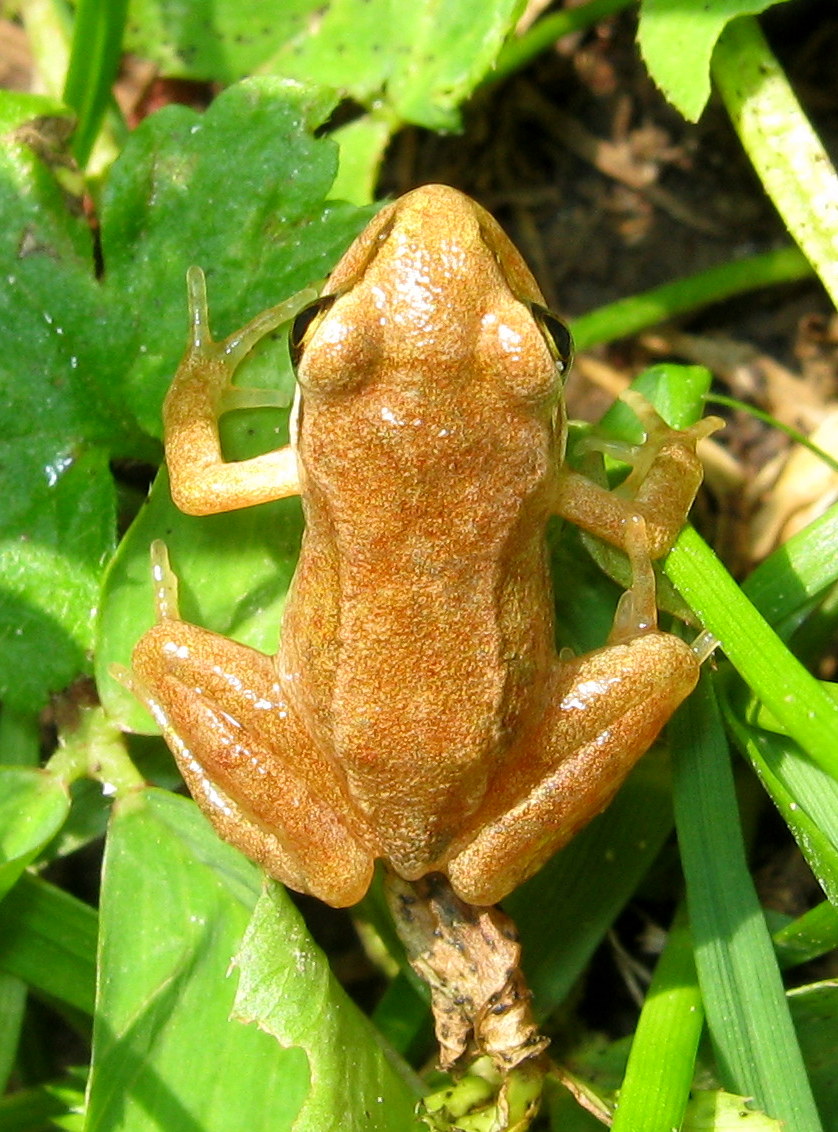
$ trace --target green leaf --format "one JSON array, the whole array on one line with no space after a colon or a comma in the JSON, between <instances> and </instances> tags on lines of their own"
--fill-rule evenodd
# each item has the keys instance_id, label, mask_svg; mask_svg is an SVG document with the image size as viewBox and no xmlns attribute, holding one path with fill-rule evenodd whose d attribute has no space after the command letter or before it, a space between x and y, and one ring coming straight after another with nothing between
<instances>
[{"instance_id":1,"label":"green leaf","mask_svg":"<svg viewBox=\"0 0 838 1132\"><path fill-rule=\"evenodd\" d=\"M254 315L322 278L372 213L327 201L339 160L335 143L311 136L333 107L333 97L284 80L263 78L244 81L222 93L203 116L174 104L146 119L132 135L111 173L102 204L102 242L107 271L106 290L121 319L125 397L149 434L161 435L160 405L185 347L187 324L185 270L194 263L206 269L211 323L216 339L239 328Z\"/></svg>"},{"instance_id":2,"label":"green leaf","mask_svg":"<svg viewBox=\"0 0 838 1132\"><path fill-rule=\"evenodd\" d=\"M237 960L241 975L235 1006L236 1013L276 1037L283 1046L301 1046L308 1056L311 1088L294 1126L294 1132L402 1132L421 1127L412 1114L419 1094L406 1066L383 1043L371 1024L347 998L331 972L325 957L313 944L301 918L282 887L272 882L260 899Z\"/></svg>"},{"instance_id":3,"label":"green leaf","mask_svg":"<svg viewBox=\"0 0 838 1132\"><path fill-rule=\"evenodd\" d=\"M642 0L638 32L638 40L644 61L652 77L669 101L690 121L697 121L710 95L710 64L715 44L728 22L742 15L756 15L781 0L705 0L701 3L685 4L677 0Z\"/></svg>"},{"instance_id":4,"label":"green leaf","mask_svg":"<svg viewBox=\"0 0 838 1132\"><path fill-rule=\"evenodd\" d=\"M399 7L396 20L391 0L294 0L278 9L273 0L242 5L235 0L195 0L187 6L170 4L160 0L131 0L127 47L156 61L167 74L229 83L254 71L277 74L341 91L364 105L381 104L378 109L396 126L401 119L434 129L455 129L459 126L458 108L489 70L523 7L521 0L490 0L477 6L470 0L436 0Z\"/></svg>"},{"instance_id":5,"label":"green leaf","mask_svg":"<svg viewBox=\"0 0 838 1132\"><path fill-rule=\"evenodd\" d=\"M24 869L60 830L69 809L69 798L63 783L48 771L31 768L0 766L0 899L13 886Z\"/></svg>"},{"instance_id":6,"label":"green leaf","mask_svg":"<svg viewBox=\"0 0 838 1132\"><path fill-rule=\"evenodd\" d=\"M93 254L90 230L64 181L65 143L70 123L50 100L6 93L0 99L0 263L0 332L4 345L0 361L0 639L0 698L20 711L40 709L49 694L89 667L94 609L98 598L98 571L114 545L114 493L107 463L109 449L131 432L112 398L119 354L110 348L107 319L92 272Z\"/></svg>"},{"instance_id":7,"label":"green leaf","mask_svg":"<svg viewBox=\"0 0 838 1132\"><path fill-rule=\"evenodd\" d=\"M434 130L454 130L460 127L460 117L456 109L489 71L502 45L524 8L521 0L492 0L476 5L470 0L428 0L424 3L402 6L396 24L399 41L393 54L396 64L387 84L387 92L397 117Z\"/></svg>"},{"instance_id":8,"label":"green leaf","mask_svg":"<svg viewBox=\"0 0 838 1132\"><path fill-rule=\"evenodd\" d=\"M698 1090L689 1104L681 1132L783 1132L784 1124L756 1110L749 1098L720 1091Z\"/></svg>"},{"instance_id":9,"label":"green leaf","mask_svg":"<svg viewBox=\"0 0 838 1132\"><path fill-rule=\"evenodd\" d=\"M132 1132L173 1129L227 1132L233 1124L252 1132L279 1132L291 1128L308 1090L308 1068L301 1050L282 1050L268 1035L230 1019L235 983L228 969L258 896L260 872L236 851L220 841L190 801L153 789L116 802L106 849L101 906L100 969L86 1132L131 1128Z\"/></svg>"}]
</instances>

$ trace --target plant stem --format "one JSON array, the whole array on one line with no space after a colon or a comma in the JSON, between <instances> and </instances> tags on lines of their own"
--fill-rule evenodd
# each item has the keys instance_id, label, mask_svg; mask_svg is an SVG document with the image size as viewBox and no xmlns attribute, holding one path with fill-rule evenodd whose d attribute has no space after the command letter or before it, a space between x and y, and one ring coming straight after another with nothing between
<instances>
[{"instance_id":1,"label":"plant stem","mask_svg":"<svg viewBox=\"0 0 838 1132\"><path fill-rule=\"evenodd\" d=\"M811 264L797 247L787 247L721 265L604 306L573 320L572 330L576 347L580 350L635 333L675 316L761 287L798 280L812 274Z\"/></svg>"}]
</instances>

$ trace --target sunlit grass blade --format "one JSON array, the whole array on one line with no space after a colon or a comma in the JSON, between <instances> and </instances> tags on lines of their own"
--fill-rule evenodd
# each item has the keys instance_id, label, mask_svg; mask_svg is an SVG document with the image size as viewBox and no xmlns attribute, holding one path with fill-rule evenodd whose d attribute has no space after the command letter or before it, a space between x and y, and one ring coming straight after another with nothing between
<instances>
[{"instance_id":1,"label":"sunlit grass blade","mask_svg":"<svg viewBox=\"0 0 838 1132\"><path fill-rule=\"evenodd\" d=\"M695 1058L704 1018L693 953L693 945L685 915L679 914L673 924L647 993L632 1044L625 1076L621 1089L612 1127L613 1132L652 1132L681 1127L693 1079Z\"/></svg>"},{"instance_id":2,"label":"sunlit grass blade","mask_svg":"<svg viewBox=\"0 0 838 1132\"><path fill-rule=\"evenodd\" d=\"M731 120L767 194L771 198L788 229L818 273L833 302L838 302L838 262L834 253L838 234L838 177L823 144L810 123L756 19L748 16L730 21L720 37L713 56L712 73Z\"/></svg>"},{"instance_id":3,"label":"sunlit grass blade","mask_svg":"<svg viewBox=\"0 0 838 1132\"><path fill-rule=\"evenodd\" d=\"M838 705L790 652L743 593L718 559L693 529L687 526L682 532L666 561L666 573L696 614L702 624L721 641L725 654L755 694L768 708L783 728L807 753L812 760L833 777L838 777Z\"/></svg>"},{"instance_id":4,"label":"sunlit grass blade","mask_svg":"<svg viewBox=\"0 0 838 1132\"><path fill-rule=\"evenodd\" d=\"M834 505L822 515L792 537L758 566L743 584L743 589L749 599L772 625L793 614L838 579L838 555L834 552L838 543L838 505Z\"/></svg>"},{"instance_id":5,"label":"sunlit grass blade","mask_svg":"<svg viewBox=\"0 0 838 1132\"><path fill-rule=\"evenodd\" d=\"M709 675L703 675L696 692L677 713L670 728L673 746L676 826L687 886L687 902L695 946L696 965L709 1029L723 1086L731 1092L753 1097L759 1107L797 1132L820 1132L821 1127L795 1033L768 930L747 867L727 743Z\"/></svg>"},{"instance_id":6,"label":"sunlit grass blade","mask_svg":"<svg viewBox=\"0 0 838 1132\"><path fill-rule=\"evenodd\" d=\"M607 18L628 5L631 0L588 0L580 5L547 14L530 26L524 34L511 37L503 47L494 66L481 85L493 85L521 69L540 53L553 47L558 39L591 26Z\"/></svg>"}]
</instances>

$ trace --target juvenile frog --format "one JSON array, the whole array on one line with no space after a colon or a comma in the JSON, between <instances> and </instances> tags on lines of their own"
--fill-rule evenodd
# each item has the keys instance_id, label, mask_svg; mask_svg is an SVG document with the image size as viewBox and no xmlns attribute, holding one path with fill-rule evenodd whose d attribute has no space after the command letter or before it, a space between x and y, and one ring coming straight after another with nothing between
<instances>
[{"instance_id":1,"label":"juvenile frog","mask_svg":"<svg viewBox=\"0 0 838 1132\"><path fill-rule=\"evenodd\" d=\"M681 527L702 476L694 445L713 425L678 432L654 420L644 462L615 495L564 466L567 333L543 308L543 297L521 257L489 214L454 189L432 184L411 192L380 212L335 268L299 342L297 398L289 447L246 461L225 463L216 430L220 401L242 356L286 315L277 308L219 344L209 338L202 276L191 273L192 339L164 409L166 456L176 505L202 516L300 493L307 527L284 616L280 652L273 658L178 619L173 577L160 550L157 559L159 622L136 644L132 684L155 715L195 799L221 834L286 884L340 907L363 897L378 857L408 881L441 871L464 901L482 906L500 901L607 805L629 771L697 681L698 660L684 642L657 629L652 560L665 554ZM545 527L554 513L627 550L635 576L605 647L570 660L556 655Z\"/></svg>"}]
</instances>

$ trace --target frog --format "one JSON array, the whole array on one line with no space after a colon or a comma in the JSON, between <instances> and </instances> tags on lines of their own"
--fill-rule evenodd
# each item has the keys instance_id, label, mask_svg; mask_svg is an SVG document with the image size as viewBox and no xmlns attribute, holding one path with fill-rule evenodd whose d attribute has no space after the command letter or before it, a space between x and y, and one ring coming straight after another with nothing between
<instances>
[{"instance_id":1,"label":"frog","mask_svg":"<svg viewBox=\"0 0 838 1132\"><path fill-rule=\"evenodd\" d=\"M164 439L172 499L188 515L208 515L299 494L306 519L299 560L284 608L279 652L273 657L180 619L176 578L161 542L152 549L158 620L135 645L129 683L159 724L189 790L218 833L286 885L340 908L364 897L378 860L407 882L442 873L460 899L478 907L499 903L607 806L626 777L697 682L701 659L683 639L658 628L653 561L665 556L683 525L703 476L695 445L716 425L708 419L682 431L669 427L647 405L643 422L648 436L626 482L615 492L567 465L565 386L572 348L565 325L551 313L525 261L493 217L472 199L447 185L424 185L383 208L356 239L293 327L297 385L288 445L244 461L226 461L217 430L237 366L255 344L302 304L278 304L223 341L211 339L203 273L189 271L191 340L164 404ZM604 645L578 657L556 650L553 589L546 531L554 515L625 551L633 574Z\"/></svg>"}]
</instances>

